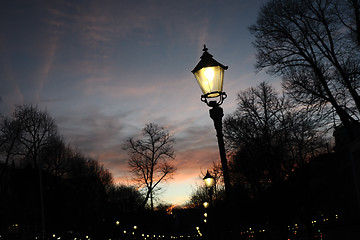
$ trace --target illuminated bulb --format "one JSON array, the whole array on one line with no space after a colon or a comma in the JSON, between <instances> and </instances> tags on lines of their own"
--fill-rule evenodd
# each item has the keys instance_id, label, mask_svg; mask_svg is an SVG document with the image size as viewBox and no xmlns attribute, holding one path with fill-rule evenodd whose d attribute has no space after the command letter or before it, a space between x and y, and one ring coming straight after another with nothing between
<instances>
[{"instance_id":1,"label":"illuminated bulb","mask_svg":"<svg viewBox=\"0 0 360 240\"><path fill-rule=\"evenodd\" d=\"M211 68L206 68L204 72L205 77L206 77L209 82L212 82L214 77L214 70Z\"/></svg>"},{"instance_id":2,"label":"illuminated bulb","mask_svg":"<svg viewBox=\"0 0 360 240\"><path fill-rule=\"evenodd\" d=\"M205 91L210 92L212 91L212 87L214 76L215 75L214 71L212 67L209 67L204 70L204 75L206 79L204 82L203 87L207 90Z\"/></svg>"}]
</instances>

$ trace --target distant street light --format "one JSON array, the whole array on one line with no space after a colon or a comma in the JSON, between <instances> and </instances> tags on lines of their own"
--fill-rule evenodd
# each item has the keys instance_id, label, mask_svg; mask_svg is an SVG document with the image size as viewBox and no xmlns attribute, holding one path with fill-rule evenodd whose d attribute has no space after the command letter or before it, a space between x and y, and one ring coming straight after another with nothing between
<instances>
[{"instance_id":1,"label":"distant street light","mask_svg":"<svg viewBox=\"0 0 360 240\"><path fill-rule=\"evenodd\" d=\"M230 182L229 172L227 162L225 150L222 129L222 124L223 110L220 106L224 100L227 96L225 92L223 92L223 84L224 70L228 69L228 67L223 65L215 60L214 60L212 55L208 53L206 46L204 45L203 53L199 62L192 71L198 83L203 94L201 97L201 101L205 102L209 107L213 107L209 110L210 116L213 120L217 135L219 149L224 179L226 196L229 197L230 187L231 187Z\"/></svg>"},{"instance_id":2,"label":"distant street light","mask_svg":"<svg viewBox=\"0 0 360 240\"><path fill-rule=\"evenodd\" d=\"M207 172L203 179L207 188L209 188L213 187L215 183L215 179L214 178L212 175L211 176L208 170Z\"/></svg>"},{"instance_id":3,"label":"distant street light","mask_svg":"<svg viewBox=\"0 0 360 240\"><path fill-rule=\"evenodd\" d=\"M213 176L211 175L210 174L208 170L207 172L203 179L207 189L207 192L209 196L210 205L212 206L213 189L214 183L215 185L215 180Z\"/></svg>"}]
</instances>

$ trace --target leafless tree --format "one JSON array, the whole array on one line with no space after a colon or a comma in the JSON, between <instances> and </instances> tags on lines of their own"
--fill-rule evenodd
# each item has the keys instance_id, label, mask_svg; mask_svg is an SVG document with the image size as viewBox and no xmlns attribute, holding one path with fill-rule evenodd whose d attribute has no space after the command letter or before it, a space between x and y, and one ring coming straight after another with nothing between
<instances>
[{"instance_id":1,"label":"leafless tree","mask_svg":"<svg viewBox=\"0 0 360 240\"><path fill-rule=\"evenodd\" d=\"M113 180L111 172L107 169L103 168L105 167L97 161L95 160L89 159L87 162L88 169L88 173L90 177L93 177L98 179L100 183L100 185L106 189L106 188L110 187L113 182Z\"/></svg>"},{"instance_id":2,"label":"leafless tree","mask_svg":"<svg viewBox=\"0 0 360 240\"><path fill-rule=\"evenodd\" d=\"M17 146L17 142L18 142L22 127L23 121L23 119L19 119L13 120L8 117L1 117L0 128L0 153L2 156L4 167L3 165L2 171L0 174L0 180L1 180L8 166L10 161L13 167L15 164L14 159L15 161L15 154Z\"/></svg>"},{"instance_id":3,"label":"leafless tree","mask_svg":"<svg viewBox=\"0 0 360 240\"><path fill-rule=\"evenodd\" d=\"M35 168L39 160L40 154L44 146L47 146L53 138L57 137L57 127L54 121L46 111L40 111L38 108L31 105L21 105L16 107L11 117L2 117L0 125L0 150L1 158L4 159L4 164L0 173L0 181L3 178L10 162L14 168L16 159L26 159L32 161ZM1 181L3 185L5 181Z\"/></svg>"},{"instance_id":4,"label":"leafless tree","mask_svg":"<svg viewBox=\"0 0 360 240\"><path fill-rule=\"evenodd\" d=\"M18 146L19 146L17 154L19 154L23 156L27 159L31 160L35 168L37 168L39 157L41 153L42 148L50 144L51 140L57 136L57 126L54 119L51 117L47 111L42 111L35 107L31 105L22 105L16 107L13 116L14 121L19 121L21 118L21 126L20 133L18 137Z\"/></svg>"},{"instance_id":5,"label":"leafless tree","mask_svg":"<svg viewBox=\"0 0 360 240\"><path fill-rule=\"evenodd\" d=\"M291 172L296 168L306 163L315 151L322 143L322 133L321 129L327 122L323 119L321 115L317 118L309 109L296 105L292 105L284 96L279 94L271 85L263 82L259 86L250 88L238 94L238 107L234 113L227 116L224 122L224 135L232 160L232 172L234 181L233 185L245 185L251 188L250 190L255 192L286 179Z\"/></svg>"},{"instance_id":6,"label":"leafless tree","mask_svg":"<svg viewBox=\"0 0 360 240\"><path fill-rule=\"evenodd\" d=\"M348 132L351 138L355 137L351 129L355 125L359 125L360 109L360 55L358 31L360 25L359 0L271 0L261 8L256 24L250 27L250 32L256 36L254 44L257 50L257 69L266 68L269 73L281 75L283 79L283 85L289 94L297 101L310 106L317 105L319 110L333 109Z\"/></svg>"},{"instance_id":7,"label":"leafless tree","mask_svg":"<svg viewBox=\"0 0 360 240\"><path fill-rule=\"evenodd\" d=\"M128 152L130 158L128 162L135 180L140 184L138 185L145 187L146 191L144 207L150 198L150 207L153 211L154 205L153 201L154 197L154 190L160 182L165 181L172 177L176 169L174 165L170 160L174 159L175 155L173 147L174 139L169 133L168 131L158 125L153 123L148 123L142 130L142 135L138 138L132 137L127 140L123 148Z\"/></svg>"},{"instance_id":8,"label":"leafless tree","mask_svg":"<svg viewBox=\"0 0 360 240\"><path fill-rule=\"evenodd\" d=\"M70 146L66 146L61 136L56 136L49 140L48 146L43 147L41 157L42 166L45 171L59 178L70 172L70 162L74 153Z\"/></svg>"}]
</instances>

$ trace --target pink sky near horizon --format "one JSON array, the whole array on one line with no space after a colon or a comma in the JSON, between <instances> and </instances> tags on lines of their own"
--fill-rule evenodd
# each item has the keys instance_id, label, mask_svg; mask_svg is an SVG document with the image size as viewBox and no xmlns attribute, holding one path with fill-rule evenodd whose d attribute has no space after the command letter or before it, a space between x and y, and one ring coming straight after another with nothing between
<instances>
[{"instance_id":1,"label":"pink sky near horizon","mask_svg":"<svg viewBox=\"0 0 360 240\"><path fill-rule=\"evenodd\" d=\"M176 140L175 146L177 172L171 180L164 184L164 191L160 198L163 202L182 203L187 200L194 186L201 183L200 174L212 167L212 163L219 160L215 130L206 105L200 101L201 92L190 70L199 62L204 43L216 60L230 67L225 73L224 88L228 96L223 105L225 115L232 113L236 107L236 93L271 78L262 73L254 74L255 53L248 27L255 22L261 6L267 0L187 0L181 1L147 0L66 1L58 0L15 1L5 0L0 13L3 19L0 23L0 113L10 115L16 104L34 104L47 111L55 119L66 142L99 161L110 170L115 180L121 182L129 182L131 178L127 164L127 154L121 149L125 139L139 133L146 123L154 122L168 129Z\"/></svg>"}]
</instances>

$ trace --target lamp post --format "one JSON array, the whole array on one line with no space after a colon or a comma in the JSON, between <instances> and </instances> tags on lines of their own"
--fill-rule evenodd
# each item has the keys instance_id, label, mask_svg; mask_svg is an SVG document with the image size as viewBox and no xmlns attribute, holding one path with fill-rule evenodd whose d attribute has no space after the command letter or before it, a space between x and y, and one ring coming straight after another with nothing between
<instances>
[{"instance_id":1,"label":"lamp post","mask_svg":"<svg viewBox=\"0 0 360 240\"><path fill-rule=\"evenodd\" d=\"M213 188L213 187L215 184L215 178L211 175L210 174L208 170L207 172L203 179L205 183L205 185L207 189L208 194L210 199L209 200L211 207L212 205Z\"/></svg>"},{"instance_id":2,"label":"lamp post","mask_svg":"<svg viewBox=\"0 0 360 240\"><path fill-rule=\"evenodd\" d=\"M215 178L211 175L210 174L208 170L206 174L203 179L203 180L205 184L207 192L209 199L210 204L209 204L212 209L213 207L212 200L213 194L213 190L215 183ZM204 216L204 223L206 223L208 223L207 225L206 229L207 239L213 239L212 236L213 236L212 231L212 221L209 221L209 223L208 222L208 214L205 206L204 204L205 209Z\"/></svg>"},{"instance_id":3,"label":"lamp post","mask_svg":"<svg viewBox=\"0 0 360 240\"><path fill-rule=\"evenodd\" d=\"M228 69L228 67L223 65L215 60L214 60L212 55L208 51L205 45L204 46L203 53L199 62L192 71L198 83L203 94L200 99L212 109L209 110L210 116L213 120L216 131L221 161L224 180L225 188L225 193L227 198L229 197L230 189L231 188L230 181L229 173L226 156L223 136L222 129L222 124L223 110L220 106L224 100L227 96L225 92L223 92L223 84L224 70Z\"/></svg>"}]
</instances>

